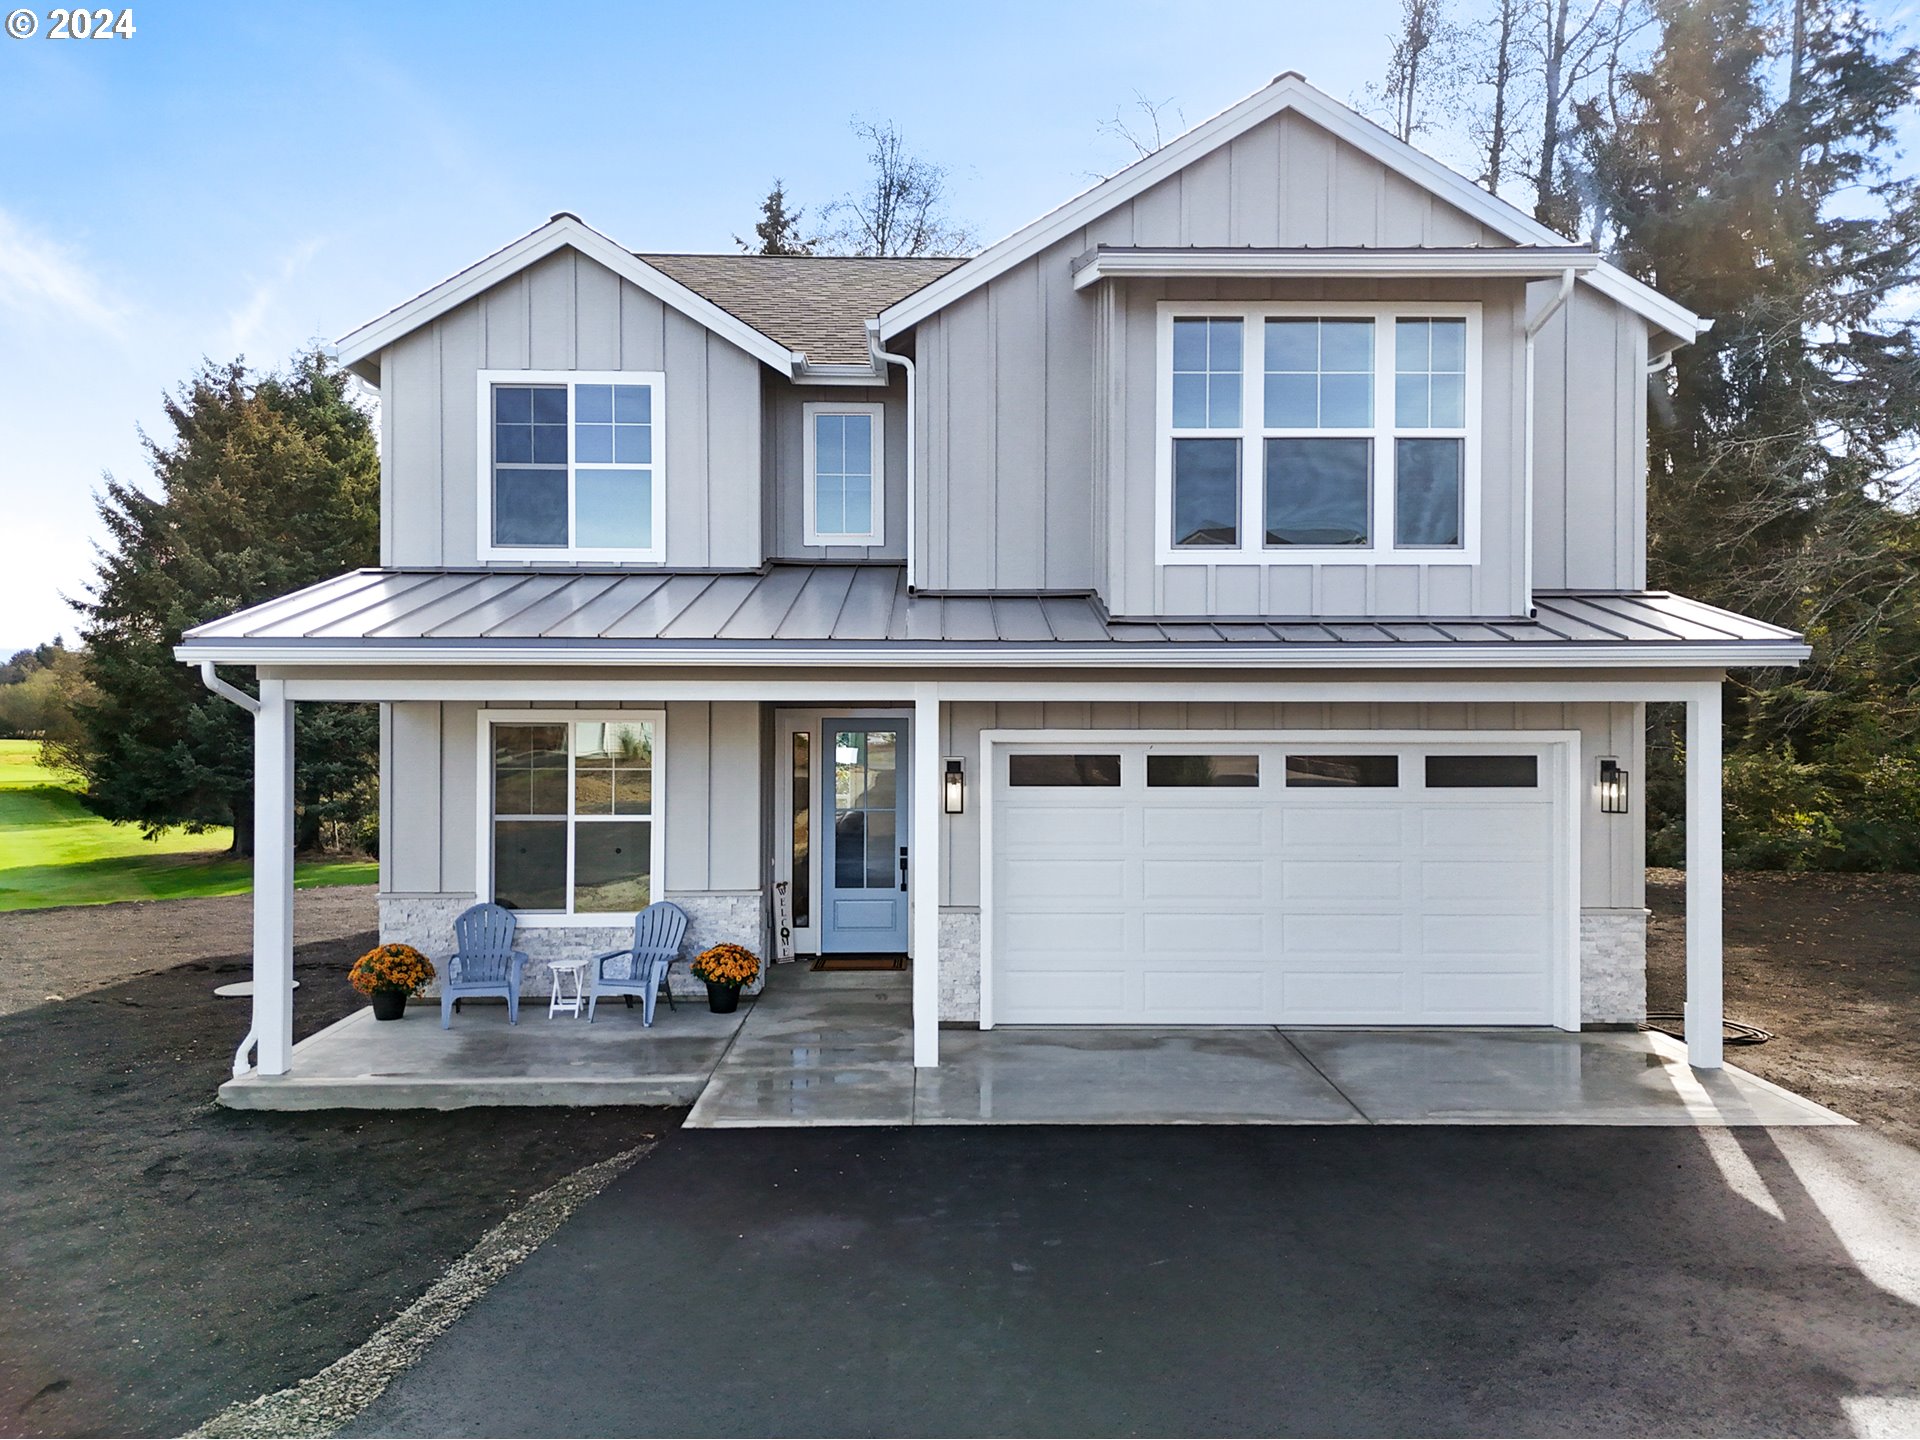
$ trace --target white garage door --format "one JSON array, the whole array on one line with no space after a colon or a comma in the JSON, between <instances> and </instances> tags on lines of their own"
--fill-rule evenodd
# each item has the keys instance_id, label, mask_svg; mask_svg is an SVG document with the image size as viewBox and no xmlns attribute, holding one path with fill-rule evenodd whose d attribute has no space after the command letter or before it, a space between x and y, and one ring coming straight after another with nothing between
<instances>
[{"instance_id":1,"label":"white garage door","mask_svg":"<svg viewBox=\"0 0 1920 1440\"><path fill-rule=\"evenodd\" d=\"M1567 1007L1572 963L1567 883L1572 857L1562 743L1507 739L1397 744L1260 739L1194 745L1077 736L1057 743L994 746L988 1015L994 1024L1294 1024L1401 1025L1555 1024Z\"/></svg>"}]
</instances>

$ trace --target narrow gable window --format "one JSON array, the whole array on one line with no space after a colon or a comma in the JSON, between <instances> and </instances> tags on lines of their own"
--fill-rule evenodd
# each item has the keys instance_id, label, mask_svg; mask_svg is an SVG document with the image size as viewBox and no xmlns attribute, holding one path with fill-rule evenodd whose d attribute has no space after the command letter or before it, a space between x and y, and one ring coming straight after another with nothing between
<instances>
[{"instance_id":1,"label":"narrow gable window","mask_svg":"<svg viewBox=\"0 0 1920 1440\"><path fill-rule=\"evenodd\" d=\"M881 404L815 404L804 405L805 496L804 543L811 546L877 546L884 543L884 418Z\"/></svg>"},{"instance_id":2,"label":"narrow gable window","mask_svg":"<svg viewBox=\"0 0 1920 1440\"><path fill-rule=\"evenodd\" d=\"M1168 302L1162 305L1158 553L1161 563L1261 563L1345 559L1361 562L1470 562L1476 558L1478 305Z\"/></svg>"},{"instance_id":3,"label":"narrow gable window","mask_svg":"<svg viewBox=\"0 0 1920 1440\"><path fill-rule=\"evenodd\" d=\"M655 373L601 372L482 372L480 381L482 479L480 517L483 559L575 559L654 562L664 560L664 495L662 421L663 377Z\"/></svg>"}]
</instances>

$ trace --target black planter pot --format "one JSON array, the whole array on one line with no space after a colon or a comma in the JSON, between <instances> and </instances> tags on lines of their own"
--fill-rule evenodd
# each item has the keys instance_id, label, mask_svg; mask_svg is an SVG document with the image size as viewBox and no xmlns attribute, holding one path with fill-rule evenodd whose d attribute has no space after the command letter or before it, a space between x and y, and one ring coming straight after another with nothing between
<instances>
[{"instance_id":1,"label":"black planter pot","mask_svg":"<svg viewBox=\"0 0 1920 1440\"><path fill-rule=\"evenodd\" d=\"M713 1013L722 1014L732 1013L737 1009L741 986L707 981L707 987L710 1009Z\"/></svg>"},{"instance_id":2,"label":"black planter pot","mask_svg":"<svg viewBox=\"0 0 1920 1440\"><path fill-rule=\"evenodd\" d=\"M391 990L375 990L370 996L375 1019L380 1021L399 1020L403 1018L408 998L406 991Z\"/></svg>"}]
</instances>

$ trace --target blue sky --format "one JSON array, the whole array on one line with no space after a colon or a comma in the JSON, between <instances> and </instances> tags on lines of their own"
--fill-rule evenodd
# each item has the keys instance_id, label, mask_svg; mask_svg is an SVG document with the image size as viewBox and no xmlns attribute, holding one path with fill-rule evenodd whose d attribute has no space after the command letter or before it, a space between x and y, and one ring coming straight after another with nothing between
<instances>
[{"instance_id":1,"label":"blue sky","mask_svg":"<svg viewBox=\"0 0 1920 1440\"><path fill-rule=\"evenodd\" d=\"M0 572L0 654L77 627L58 596L84 587L98 530L91 499L103 470L136 481L147 475L137 428L161 428L160 398L206 357L276 365L307 340L333 339L566 208L634 249L730 249L775 174L810 210L858 185L865 166L849 117L894 120L915 152L952 169L953 211L986 241L1000 237L1132 157L1098 126L1137 91L1172 102L1191 125L1291 68L1348 100L1382 69L1397 0L1190 0L815 7L789 4L271 4L150 2L133 5L137 35L121 41L0 40L0 487L6 520Z\"/></svg>"},{"instance_id":2,"label":"blue sky","mask_svg":"<svg viewBox=\"0 0 1920 1440\"><path fill-rule=\"evenodd\" d=\"M137 2L131 41L0 40L0 485L6 519L0 581L0 654L77 627L59 597L85 585L97 530L91 498L102 473L145 478L137 427L161 428L160 397L207 356L275 365L306 340L335 338L565 208L636 249L729 249L776 173L801 203L821 203L855 186L865 167L850 116L895 120L916 152L951 167L956 215L996 239L1131 157L1097 126L1137 89L1174 102L1195 123L1292 67L1344 99L1378 69L1394 0L1318 3L896 4L891 6L338 3L311 5Z\"/></svg>"}]
</instances>

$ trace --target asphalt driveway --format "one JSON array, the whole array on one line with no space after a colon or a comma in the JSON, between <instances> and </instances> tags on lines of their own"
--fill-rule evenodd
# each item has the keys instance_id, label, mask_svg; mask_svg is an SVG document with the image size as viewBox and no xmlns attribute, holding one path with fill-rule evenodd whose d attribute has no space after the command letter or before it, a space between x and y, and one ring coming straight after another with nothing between
<instances>
[{"instance_id":1,"label":"asphalt driveway","mask_svg":"<svg viewBox=\"0 0 1920 1440\"><path fill-rule=\"evenodd\" d=\"M682 1130L594 1200L475 1307L356 1422L358 1434L1795 1434L1914 1433L1920 1413L1920 1153L1861 1130L1277 1129L1208 1128Z\"/></svg>"}]
</instances>

